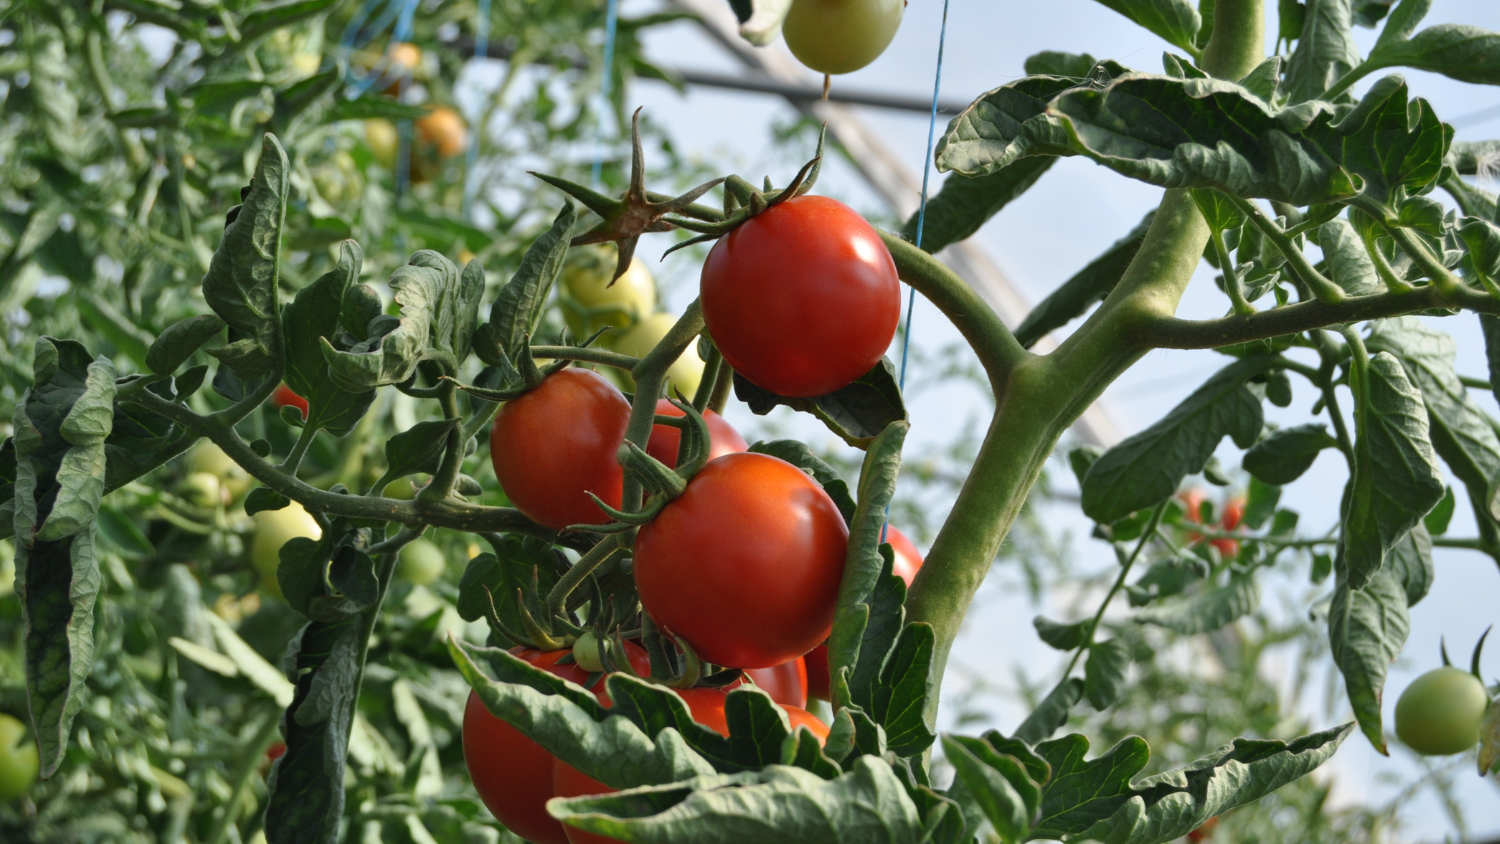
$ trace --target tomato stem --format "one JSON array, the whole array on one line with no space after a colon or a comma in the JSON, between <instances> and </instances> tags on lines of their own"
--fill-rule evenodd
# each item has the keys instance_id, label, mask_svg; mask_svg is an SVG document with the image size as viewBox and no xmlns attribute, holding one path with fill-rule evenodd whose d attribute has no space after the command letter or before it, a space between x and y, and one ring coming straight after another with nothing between
<instances>
[{"instance_id":1,"label":"tomato stem","mask_svg":"<svg viewBox=\"0 0 1500 844\"><path fill-rule=\"evenodd\" d=\"M530 350L534 358L542 359L568 360L609 366L628 371L632 370L641 363L639 358L603 349L566 346L531 346Z\"/></svg>"},{"instance_id":2,"label":"tomato stem","mask_svg":"<svg viewBox=\"0 0 1500 844\"><path fill-rule=\"evenodd\" d=\"M1171 498L1156 507L1143 533L1132 552L1125 560L1111 588L1102 601L1091 622L1083 642L1075 651L1058 684L1066 682L1084 652L1093 645L1099 624L1108 607L1123 586L1126 578L1148 544L1155 536Z\"/></svg>"}]
</instances>

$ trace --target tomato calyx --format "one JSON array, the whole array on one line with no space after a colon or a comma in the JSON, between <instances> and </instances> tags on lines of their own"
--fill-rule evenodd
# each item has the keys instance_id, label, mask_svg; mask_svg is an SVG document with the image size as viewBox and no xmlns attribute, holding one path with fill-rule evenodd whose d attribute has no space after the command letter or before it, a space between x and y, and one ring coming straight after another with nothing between
<instances>
[{"instance_id":1,"label":"tomato calyx","mask_svg":"<svg viewBox=\"0 0 1500 844\"><path fill-rule=\"evenodd\" d=\"M674 398L668 398L672 405L683 412L683 416L656 415L654 424L678 428L681 432L681 443L677 468L669 467L649 454L647 450L628 440L621 445L618 454L619 462L628 474L635 476L650 495L646 505L639 512L627 513L612 507L591 492L587 493L599 508L613 519L613 523L602 525L579 525L569 529L614 533L651 523L666 505L683 493L692 477L708 462L712 447L711 435L703 414L690 403Z\"/></svg>"},{"instance_id":2,"label":"tomato calyx","mask_svg":"<svg viewBox=\"0 0 1500 844\"><path fill-rule=\"evenodd\" d=\"M725 180L720 178L702 184L676 197L668 198L646 191L644 181L644 154L639 131L640 107L632 116L633 155L629 187L621 198L616 199L562 178L532 171L531 174L573 197L600 217L602 222L590 230L572 238L569 245L578 246L615 241L618 249L617 265L612 280L620 279L630 266L640 235L649 232L667 232L677 227L676 222L663 219L670 213L695 213L691 207L695 200Z\"/></svg>"}]
</instances>

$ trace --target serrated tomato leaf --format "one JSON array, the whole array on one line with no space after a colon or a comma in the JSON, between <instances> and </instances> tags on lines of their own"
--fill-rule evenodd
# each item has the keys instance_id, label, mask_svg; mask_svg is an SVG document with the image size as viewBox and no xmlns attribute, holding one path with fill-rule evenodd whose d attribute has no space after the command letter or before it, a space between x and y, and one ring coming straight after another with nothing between
<instances>
[{"instance_id":1,"label":"serrated tomato leaf","mask_svg":"<svg viewBox=\"0 0 1500 844\"><path fill-rule=\"evenodd\" d=\"M277 290L282 232L290 187L291 168L285 150L274 135L265 134L253 179L244 194L243 203L230 210L223 235L202 282L204 297L216 314L242 335L245 346L232 357L252 369L262 364L248 364L257 358L275 359L281 355Z\"/></svg>"},{"instance_id":2,"label":"serrated tomato leaf","mask_svg":"<svg viewBox=\"0 0 1500 844\"><path fill-rule=\"evenodd\" d=\"M1279 486L1291 483L1306 472L1324 449L1337 447L1337 442L1327 431L1326 424L1310 423L1278 430L1246 451L1241 466L1250 474L1264 483Z\"/></svg>"},{"instance_id":3,"label":"serrated tomato leaf","mask_svg":"<svg viewBox=\"0 0 1500 844\"><path fill-rule=\"evenodd\" d=\"M907 413L900 391L894 366L889 359L883 357L871 370L850 384L830 394L809 398L791 398L777 395L754 384L738 372L734 374L735 395L757 415L765 415L780 404L814 415L850 446L867 450L875 438L890 425L907 420Z\"/></svg>"},{"instance_id":4,"label":"serrated tomato leaf","mask_svg":"<svg viewBox=\"0 0 1500 844\"><path fill-rule=\"evenodd\" d=\"M1329 611L1329 637L1330 651L1343 676L1349 700L1362 731L1380 753L1386 753L1381 706L1384 683L1388 666L1401 652L1409 631L1407 591L1389 566L1373 573L1362 589L1354 590L1340 577Z\"/></svg>"},{"instance_id":5,"label":"serrated tomato leaf","mask_svg":"<svg viewBox=\"0 0 1500 844\"><path fill-rule=\"evenodd\" d=\"M366 412L375 398L375 390L348 391L335 382L322 352L322 342L325 337L332 341L338 337L341 315L349 287L358 283L364 256L358 244L351 240L341 245L337 264L325 274L297 292L295 298L282 309L282 331L286 354L284 380L289 388L308 402L307 425L325 429L337 437L345 436Z\"/></svg>"}]
</instances>

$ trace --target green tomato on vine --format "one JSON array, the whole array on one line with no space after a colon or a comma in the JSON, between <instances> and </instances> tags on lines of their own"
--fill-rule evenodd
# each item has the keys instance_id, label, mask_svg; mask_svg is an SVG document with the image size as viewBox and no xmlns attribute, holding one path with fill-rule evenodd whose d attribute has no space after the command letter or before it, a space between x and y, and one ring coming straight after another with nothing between
<instances>
[{"instance_id":1,"label":"green tomato on vine","mask_svg":"<svg viewBox=\"0 0 1500 844\"><path fill-rule=\"evenodd\" d=\"M263 511L255 514L254 519L256 528L250 549L251 560L260 577L264 590L278 598L282 595L276 572L280 562L280 549L289 540L299 537L307 537L315 540L321 538L321 528L313 517L297 502L293 501L288 506L278 510Z\"/></svg>"},{"instance_id":2,"label":"green tomato on vine","mask_svg":"<svg viewBox=\"0 0 1500 844\"><path fill-rule=\"evenodd\" d=\"M571 250L560 279L559 300L568 329L575 340L581 340L606 327L624 329L655 312L657 305L657 293L654 279L644 262L635 258L624 274L611 282L616 263L616 250L602 244Z\"/></svg>"},{"instance_id":3,"label":"green tomato on vine","mask_svg":"<svg viewBox=\"0 0 1500 844\"><path fill-rule=\"evenodd\" d=\"M0 801L15 800L28 792L35 781L39 771L39 756L36 746L27 736L27 728L20 720L8 715L0 714Z\"/></svg>"},{"instance_id":4,"label":"green tomato on vine","mask_svg":"<svg viewBox=\"0 0 1500 844\"><path fill-rule=\"evenodd\" d=\"M666 313L654 313L621 333L619 337L610 339L608 344L613 350L637 357L643 356L652 350L667 334L677 321L676 317ZM699 355L696 344L691 344L668 370L667 383L669 393L679 392L684 396L691 397L695 394L702 379L705 363Z\"/></svg>"},{"instance_id":5,"label":"green tomato on vine","mask_svg":"<svg viewBox=\"0 0 1500 844\"><path fill-rule=\"evenodd\" d=\"M399 554L397 572L402 578L415 585L427 585L441 578L446 566L444 553L435 543L424 538L417 538L402 548Z\"/></svg>"},{"instance_id":6,"label":"green tomato on vine","mask_svg":"<svg viewBox=\"0 0 1500 844\"><path fill-rule=\"evenodd\" d=\"M229 494L230 500L239 500L249 489L254 479L220 448L209 440L203 439L187 452L185 463L190 476L195 473L204 473L217 479L221 488Z\"/></svg>"},{"instance_id":7,"label":"green tomato on vine","mask_svg":"<svg viewBox=\"0 0 1500 844\"><path fill-rule=\"evenodd\" d=\"M1395 727L1398 738L1411 749L1422 755L1448 755L1466 751L1478 743L1481 720L1490 703L1488 694L1482 682L1471 673L1448 665L1423 674L1404 690L1395 707Z\"/></svg>"},{"instance_id":8,"label":"green tomato on vine","mask_svg":"<svg viewBox=\"0 0 1500 844\"><path fill-rule=\"evenodd\" d=\"M906 0L794 0L784 22L782 32L788 47L796 58L811 69L826 74L845 74L861 69L877 59L891 43L900 24Z\"/></svg>"}]
</instances>

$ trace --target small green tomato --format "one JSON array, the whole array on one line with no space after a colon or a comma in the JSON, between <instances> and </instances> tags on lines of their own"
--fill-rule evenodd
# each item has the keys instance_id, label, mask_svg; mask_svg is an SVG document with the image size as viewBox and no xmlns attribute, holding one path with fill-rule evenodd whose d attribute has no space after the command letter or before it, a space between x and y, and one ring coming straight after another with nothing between
<instances>
[{"instance_id":1,"label":"small green tomato","mask_svg":"<svg viewBox=\"0 0 1500 844\"><path fill-rule=\"evenodd\" d=\"M677 322L677 318L667 313L655 313L642 320L615 338L605 337L611 347L616 351L636 357L640 357L651 351ZM698 354L696 342L690 344L678 359L668 369L667 378L669 389L690 398L694 396L702 379L705 363Z\"/></svg>"},{"instance_id":2,"label":"small green tomato","mask_svg":"<svg viewBox=\"0 0 1500 844\"><path fill-rule=\"evenodd\" d=\"M221 449L210 441L205 439L198 442L186 455L186 467L190 473L205 473L215 476L223 488L229 492L232 500L240 498L248 491L253 482L250 476Z\"/></svg>"},{"instance_id":3,"label":"small green tomato","mask_svg":"<svg viewBox=\"0 0 1500 844\"><path fill-rule=\"evenodd\" d=\"M892 41L900 24L905 4L904 0L793 0L783 26L783 35L788 47L797 59L812 70L827 74L844 74L863 68L879 57Z\"/></svg>"},{"instance_id":4,"label":"small green tomato","mask_svg":"<svg viewBox=\"0 0 1500 844\"><path fill-rule=\"evenodd\" d=\"M250 557L261 578L263 587L269 593L277 597L282 597L277 575L280 548L288 541L297 537L307 537L315 540L321 538L321 529L316 521L298 502L293 501L286 507L279 510L263 511L255 514L256 531L250 547Z\"/></svg>"},{"instance_id":5,"label":"small green tomato","mask_svg":"<svg viewBox=\"0 0 1500 844\"><path fill-rule=\"evenodd\" d=\"M218 477L206 472L195 472L188 475L179 486L178 491L185 500L197 507L205 509L213 509L226 502L227 490L222 487Z\"/></svg>"},{"instance_id":6,"label":"small green tomato","mask_svg":"<svg viewBox=\"0 0 1500 844\"><path fill-rule=\"evenodd\" d=\"M1395 707L1395 727L1398 739L1421 755L1448 755L1466 751L1478 742L1480 723L1490 702L1483 683L1468 672L1446 665L1423 674L1404 690Z\"/></svg>"},{"instance_id":7,"label":"small green tomato","mask_svg":"<svg viewBox=\"0 0 1500 844\"><path fill-rule=\"evenodd\" d=\"M416 585L428 585L442 576L446 566L443 552L436 544L424 538L417 538L402 548L399 555L398 574L404 579Z\"/></svg>"},{"instance_id":8,"label":"small green tomato","mask_svg":"<svg viewBox=\"0 0 1500 844\"><path fill-rule=\"evenodd\" d=\"M27 736L27 728L20 720L8 715L0 714L0 801L12 801L27 793L35 781L39 771L39 755L35 744Z\"/></svg>"},{"instance_id":9,"label":"small green tomato","mask_svg":"<svg viewBox=\"0 0 1500 844\"><path fill-rule=\"evenodd\" d=\"M591 632L585 632L574 644L572 652L576 664L585 671L592 673L603 671L603 664L600 649L601 643L597 636Z\"/></svg>"},{"instance_id":10,"label":"small green tomato","mask_svg":"<svg viewBox=\"0 0 1500 844\"><path fill-rule=\"evenodd\" d=\"M657 305L656 285L648 268L639 258L633 260L626 272L617 280L611 282L617 259L616 250L606 245L582 247L570 253L560 280L560 298L569 331L575 340L582 340L604 327L625 328L653 313Z\"/></svg>"}]
</instances>

